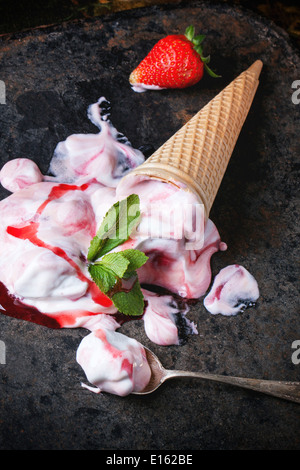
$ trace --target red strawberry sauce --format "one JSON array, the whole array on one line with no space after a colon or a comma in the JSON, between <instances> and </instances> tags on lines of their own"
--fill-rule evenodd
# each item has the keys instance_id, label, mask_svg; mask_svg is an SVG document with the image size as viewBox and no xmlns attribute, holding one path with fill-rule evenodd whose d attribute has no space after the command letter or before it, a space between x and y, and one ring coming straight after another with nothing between
<instances>
[{"instance_id":1,"label":"red strawberry sauce","mask_svg":"<svg viewBox=\"0 0 300 470\"><path fill-rule=\"evenodd\" d=\"M36 246L46 248L69 263L75 270L78 278L82 281L87 282L89 286L89 291L95 303L99 304L104 307L110 307L113 303L107 296L100 291L96 284L84 275L79 267L67 254L64 250L59 247L50 245L42 241L38 236L39 222L30 221L27 225L19 227L12 226L8 226L6 230L8 234L20 239L26 240L27 239ZM9 294L5 286L0 282L0 305L6 310L2 313L12 316L53 328L59 328L64 325L64 313L59 314L56 319L38 311L36 308L25 305ZM88 188L88 184L84 184L80 186L64 184L60 184L53 187L47 199L41 204L37 210L36 215L41 215L48 204L53 200L61 198L66 192L78 190L83 192ZM85 312L77 312L82 316ZM87 315L91 315L91 312L86 312Z\"/></svg>"}]
</instances>

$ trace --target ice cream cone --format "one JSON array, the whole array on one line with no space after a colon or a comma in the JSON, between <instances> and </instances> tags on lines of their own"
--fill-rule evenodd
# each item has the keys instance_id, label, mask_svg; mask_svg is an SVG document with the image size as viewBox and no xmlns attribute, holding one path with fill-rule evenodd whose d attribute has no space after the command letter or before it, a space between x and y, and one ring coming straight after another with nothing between
<instances>
[{"instance_id":1,"label":"ice cream cone","mask_svg":"<svg viewBox=\"0 0 300 470\"><path fill-rule=\"evenodd\" d=\"M146 176L177 185L195 193L204 205L206 218L208 216L237 140L252 103L258 84L258 79L263 63L258 59L252 66L242 73L215 97L141 165L129 173L124 179L135 175Z\"/></svg>"}]
</instances>

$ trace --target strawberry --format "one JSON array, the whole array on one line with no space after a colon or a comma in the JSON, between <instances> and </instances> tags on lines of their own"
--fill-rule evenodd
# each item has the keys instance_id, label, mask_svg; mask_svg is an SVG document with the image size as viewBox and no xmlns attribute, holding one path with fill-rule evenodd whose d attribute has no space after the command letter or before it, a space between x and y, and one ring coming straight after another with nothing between
<instances>
[{"instance_id":1,"label":"strawberry","mask_svg":"<svg viewBox=\"0 0 300 470\"><path fill-rule=\"evenodd\" d=\"M204 58L201 44L206 36L202 35L194 36L194 26L189 26L186 30L184 35L170 35L158 41L151 50L134 71L130 74L129 81L135 91L144 91L148 88L152 89L173 88L183 88L191 86L200 81L203 75L204 69L213 77L220 77L207 66L210 60L210 56Z\"/></svg>"}]
</instances>

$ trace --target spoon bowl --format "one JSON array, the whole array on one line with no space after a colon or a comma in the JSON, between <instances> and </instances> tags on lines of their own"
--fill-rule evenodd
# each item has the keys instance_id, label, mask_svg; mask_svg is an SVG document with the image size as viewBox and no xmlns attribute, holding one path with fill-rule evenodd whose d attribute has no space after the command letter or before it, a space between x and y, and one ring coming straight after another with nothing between
<instances>
[{"instance_id":1,"label":"spoon bowl","mask_svg":"<svg viewBox=\"0 0 300 470\"><path fill-rule=\"evenodd\" d=\"M218 382L253 390L259 392L294 402L300 403L300 382L275 381L229 376L215 374L178 370L169 370L164 368L156 355L146 347L144 347L146 354L147 360L151 370L151 376L150 380L144 389L138 392L131 392L136 395L146 395L151 393L158 389L166 380L173 378L185 377L196 378Z\"/></svg>"}]
</instances>

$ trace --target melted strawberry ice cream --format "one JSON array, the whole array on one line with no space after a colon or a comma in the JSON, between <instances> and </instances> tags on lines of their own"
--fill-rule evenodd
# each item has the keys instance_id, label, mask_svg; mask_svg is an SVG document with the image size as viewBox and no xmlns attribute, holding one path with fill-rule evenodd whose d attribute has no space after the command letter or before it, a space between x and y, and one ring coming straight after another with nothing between
<instances>
[{"instance_id":1,"label":"melted strawberry ice cream","mask_svg":"<svg viewBox=\"0 0 300 470\"><path fill-rule=\"evenodd\" d=\"M184 335L197 334L197 328L195 324L189 321L186 315L188 312L188 307L181 308L171 295L162 295L160 296L152 292L147 291L143 289L144 296L147 300L148 305L146 309L143 317L145 329L148 338L155 343L165 346L170 345L179 344L184 341ZM184 330L182 336L178 334L178 329L179 327L176 321L178 318Z\"/></svg>"},{"instance_id":2,"label":"melted strawberry ice cream","mask_svg":"<svg viewBox=\"0 0 300 470\"><path fill-rule=\"evenodd\" d=\"M259 291L257 282L253 276L242 266L235 264L222 269L215 278L211 290L204 300L204 305L209 312L213 314L234 315L245 310L247 308L254 305L259 296Z\"/></svg>"},{"instance_id":3,"label":"melted strawberry ice cream","mask_svg":"<svg viewBox=\"0 0 300 470\"><path fill-rule=\"evenodd\" d=\"M149 261L140 269L139 274L141 281L163 287L187 299L198 298L205 294L211 280L210 260L212 255L219 250L226 250L227 246L222 242L216 227L210 219L205 224L203 207L194 194L169 184L145 177L136 176L127 180L122 180L116 189L118 198L124 197L132 193L140 195L142 219L132 242L133 247L142 251L149 257Z\"/></svg>"},{"instance_id":4,"label":"melted strawberry ice cream","mask_svg":"<svg viewBox=\"0 0 300 470\"><path fill-rule=\"evenodd\" d=\"M144 286L145 310L142 317L147 335L154 342L161 345L180 344L182 340L178 326L184 324L186 334L197 334L196 326L187 319L188 308L176 299L197 299L205 294L211 282L210 258L216 251L227 249L211 219L204 225L204 216L197 212L199 204L195 196L185 190L156 180L134 177L128 186L121 178L144 161L142 153L132 147L125 137L118 133L102 110L103 98L89 108L88 116L99 129L99 133L72 135L58 144L50 164L49 175L42 175L35 163L28 159L12 159L0 170L0 183L13 194L0 202L0 307L4 313L51 327L82 327L92 332L80 345L77 356L90 382L103 391L124 395L142 388L150 377L141 344L115 332L127 318L119 313L109 298L100 291L89 275L87 260L88 247L108 209L118 201L133 193L139 195L142 218L136 232L118 250L134 248L144 252L150 259L138 271L140 283ZM156 294L149 289L149 284L168 290L168 295ZM180 213L180 208L190 208L192 212L185 210ZM205 303L213 304L209 299Z\"/></svg>"}]
</instances>

